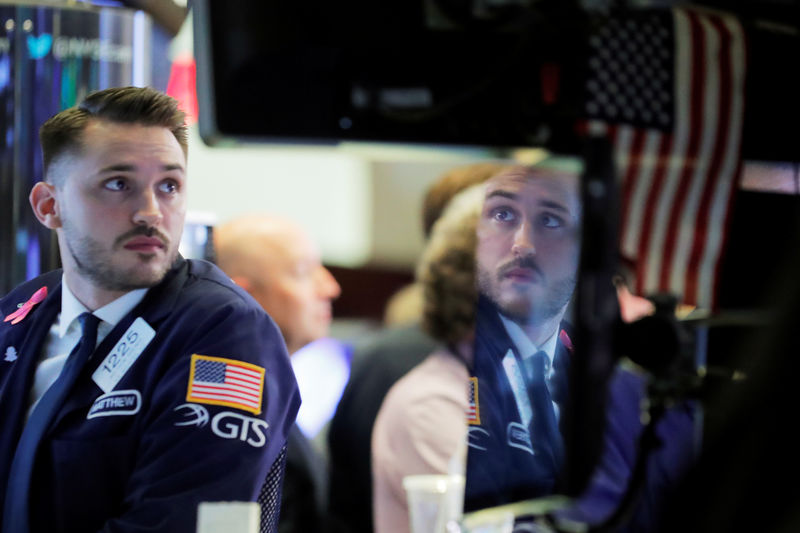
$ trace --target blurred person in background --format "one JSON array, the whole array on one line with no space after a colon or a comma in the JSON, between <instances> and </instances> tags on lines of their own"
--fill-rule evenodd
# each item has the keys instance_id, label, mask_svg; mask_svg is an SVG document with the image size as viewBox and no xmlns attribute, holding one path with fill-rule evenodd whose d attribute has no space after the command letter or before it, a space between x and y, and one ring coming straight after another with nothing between
<instances>
[{"instance_id":1,"label":"blurred person in background","mask_svg":"<svg viewBox=\"0 0 800 533\"><path fill-rule=\"evenodd\" d=\"M407 475L449 473L459 475L464 473L466 452L469 368L472 363L472 347L477 296L475 280L475 257L476 229L483 202L483 187L475 185L454 197L436 224L418 265L417 278L423 290L423 329L441 345L392 386L381 406L375 422L372 436L373 502L374 525L376 533L409 532L409 513L403 479Z\"/></svg>"},{"instance_id":2,"label":"blurred person in background","mask_svg":"<svg viewBox=\"0 0 800 533\"><path fill-rule=\"evenodd\" d=\"M420 283L412 283L400 290L387 304L384 329L356 345L349 379L328 429L328 441L330 472L329 515L333 531L340 533L369 533L373 531L372 508L372 486L370 444L373 425L382 401L393 384L434 350L438 343L420 328L422 312L422 292ZM497 162L482 162L454 167L441 176L429 187L423 200L422 213L423 230L426 240L430 235L434 224L454 195L471 186L482 182L507 166Z\"/></svg>"},{"instance_id":3,"label":"blurred person in background","mask_svg":"<svg viewBox=\"0 0 800 533\"><path fill-rule=\"evenodd\" d=\"M582 493L566 508L556 512L555 516L595 527L602 530L624 533L644 533L657 531L662 521L664 508L674 496L683 478L695 460L699 441L696 434L697 424L694 403L681 396L682 387L665 387L666 383L680 373L687 377L693 372L673 350L680 352L688 338L678 319L687 307L679 305L671 312L662 295L654 300L637 295L631 288L635 286L634 263L620 255L616 274L613 278L619 312L614 350L619 359L608 381L604 400L605 420L601 453L592 475Z\"/></svg>"},{"instance_id":4,"label":"blurred person in background","mask_svg":"<svg viewBox=\"0 0 800 533\"><path fill-rule=\"evenodd\" d=\"M332 319L332 303L341 293L340 285L322 264L318 249L306 232L293 221L273 215L253 214L236 218L214 229L214 241L218 265L238 285L248 292L274 320L284 337L290 355L310 343L327 335ZM282 494L278 531L284 533L298 533L323 530L327 485L326 466L322 457L315 450L296 424L289 431L285 477Z\"/></svg>"}]
</instances>

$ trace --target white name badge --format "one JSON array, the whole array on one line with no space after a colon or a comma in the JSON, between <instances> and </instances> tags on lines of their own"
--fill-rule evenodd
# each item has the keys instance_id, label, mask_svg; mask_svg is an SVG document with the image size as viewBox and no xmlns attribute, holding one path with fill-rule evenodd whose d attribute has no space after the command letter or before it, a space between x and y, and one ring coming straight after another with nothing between
<instances>
[{"instance_id":1,"label":"white name badge","mask_svg":"<svg viewBox=\"0 0 800 533\"><path fill-rule=\"evenodd\" d=\"M106 393L112 391L155 336L155 330L142 318L138 317L131 325L92 375L94 382Z\"/></svg>"}]
</instances>

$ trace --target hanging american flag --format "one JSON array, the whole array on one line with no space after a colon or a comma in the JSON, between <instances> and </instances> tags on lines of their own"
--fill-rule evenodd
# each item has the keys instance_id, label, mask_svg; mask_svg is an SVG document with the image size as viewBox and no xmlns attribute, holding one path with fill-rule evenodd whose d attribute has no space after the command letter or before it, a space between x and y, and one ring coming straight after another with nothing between
<instances>
[{"instance_id":1,"label":"hanging american flag","mask_svg":"<svg viewBox=\"0 0 800 533\"><path fill-rule=\"evenodd\" d=\"M188 391L186 400L192 402L230 406L248 411L260 415L265 369L259 366L231 359L192 354Z\"/></svg>"},{"instance_id":2,"label":"hanging american flag","mask_svg":"<svg viewBox=\"0 0 800 533\"><path fill-rule=\"evenodd\" d=\"M732 16L715 12L681 9L652 11L607 21L592 36L585 112L589 131L612 138L621 191L620 244L622 255L636 264L636 291L640 294L670 292L679 295L684 303L713 309L717 277L734 190L740 171L740 148L744 106L745 40L741 24Z\"/></svg>"}]
</instances>

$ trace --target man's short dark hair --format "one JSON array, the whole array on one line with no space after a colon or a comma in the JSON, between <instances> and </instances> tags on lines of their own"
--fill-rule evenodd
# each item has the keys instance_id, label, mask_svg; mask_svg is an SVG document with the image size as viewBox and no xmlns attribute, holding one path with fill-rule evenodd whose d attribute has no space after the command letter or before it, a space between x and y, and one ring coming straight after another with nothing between
<instances>
[{"instance_id":1,"label":"man's short dark hair","mask_svg":"<svg viewBox=\"0 0 800 533\"><path fill-rule=\"evenodd\" d=\"M67 151L80 151L84 130L90 120L105 120L111 122L165 127L171 131L186 155L188 151L187 131L185 123L185 113L179 109L177 100L152 88L142 87L117 87L91 93L78 105L62 111L50 118L41 126L39 133L43 156L43 168L45 179L51 179L48 173L51 164Z\"/></svg>"}]
</instances>

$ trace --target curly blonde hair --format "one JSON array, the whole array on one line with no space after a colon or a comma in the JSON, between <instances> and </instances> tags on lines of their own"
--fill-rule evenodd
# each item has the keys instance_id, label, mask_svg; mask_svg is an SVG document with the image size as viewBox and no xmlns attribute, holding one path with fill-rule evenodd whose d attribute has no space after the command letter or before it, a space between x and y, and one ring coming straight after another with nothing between
<instances>
[{"instance_id":1,"label":"curly blonde hair","mask_svg":"<svg viewBox=\"0 0 800 533\"><path fill-rule=\"evenodd\" d=\"M418 263L416 274L418 282L423 286L423 310L422 327L435 339L450 344L455 344L465 339L473 330L477 294L475 268L476 231L484 200L484 186L478 183L457 194L448 204L442 215L433 226L428 243Z\"/></svg>"}]
</instances>

